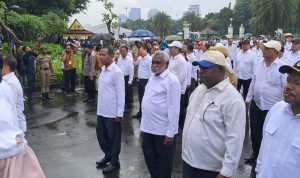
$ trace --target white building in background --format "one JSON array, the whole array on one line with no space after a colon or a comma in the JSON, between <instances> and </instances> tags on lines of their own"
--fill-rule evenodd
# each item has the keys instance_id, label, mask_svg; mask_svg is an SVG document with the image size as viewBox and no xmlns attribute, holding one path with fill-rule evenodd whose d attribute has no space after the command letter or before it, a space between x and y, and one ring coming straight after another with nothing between
<instances>
[{"instance_id":1,"label":"white building in background","mask_svg":"<svg viewBox=\"0 0 300 178\"><path fill-rule=\"evenodd\" d=\"M141 8L131 8L130 12L129 13L129 19L134 20L141 19Z\"/></svg>"},{"instance_id":2,"label":"white building in background","mask_svg":"<svg viewBox=\"0 0 300 178\"><path fill-rule=\"evenodd\" d=\"M155 16L159 11L158 9L150 9L148 13L148 20Z\"/></svg>"},{"instance_id":3,"label":"white building in background","mask_svg":"<svg viewBox=\"0 0 300 178\"><path fill-rule=\"evenodd\" d=\"M201 15L200 5L190 5L188 9L188 12L192 12L190 11L195 12L198 16L202 16Z\"/></svg>"},{"instance_id":4,"label":"white building in background","mask_svg":"<svg viewBox=\"0 0 300 178\"><path fill-rule=\"evenodd\" d=\"M126 22L128 18L126 15L122 14L120 14L119 17L119 21L122 23Z\"/></svg>"}]
</instances>

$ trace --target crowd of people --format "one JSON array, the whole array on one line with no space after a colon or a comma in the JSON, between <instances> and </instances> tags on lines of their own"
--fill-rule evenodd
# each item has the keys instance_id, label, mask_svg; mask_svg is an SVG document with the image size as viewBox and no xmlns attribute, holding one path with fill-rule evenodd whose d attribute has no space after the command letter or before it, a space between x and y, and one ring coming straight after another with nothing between
<instances>
[{"instance_id":1,"label":"crowd of people","mask_svg":"<svg viewBox=\"0 0 300 178\"><path fill-rule=\"evenodd\" d=\"M82 49L82 64L85 94L84 102L97 104L97 122L96 131L99 144L105 156L95 164L97 168L103 168L103 175L120 169L119 155L121 151L121 123L125 113L131 113L133 108L133 88L137 82L139 106L138 113L132 113L132 117L139 119L142 138L142 148L146 164L152 178L171 178L173 161L177 139L182 139L182 178L228 178L233 176L241 156L246 130L247 114L250 119L250 132L252 147L252 154L245 158L245 162L256 166L257 178L296 178L300 176L299 166L300 162L299 152L300 148L299 126L300 102L300 39L293 39L292 35L287 35L283 41L264 37L239 40L229 38L225 40L216 39L212 40L159 42L155 41L143 41L130 45L121 41L110 47L89 43L81 44L67 43L61 56L63 77L63 88L68 98L80 95L75 91L77 62L74 55ZM27 104L34 104L32 97L36 74L40 75L42 100L50 101L49 88L53 68L46 48L41 46L39 39L34 48L17 46L15 58L9 55L3 59L2 80L0 87L0 104L6 105L8 112L0 119L6 124L5 128L10 135L9 146L18 146L22 143L23 152L34 154L27 145L24 135L26 131L26 120L23 113L24 107L22 87L26 78L28 85ZM19 156L21 152L12 148L13 152L0 157L0 170L6 165L17 166L9 160ZM35 170L44 176L35 157ZM1 134L0 138L5 140L9 138ZM3 175L12 174L5 170Z\"/></svg>"}]
</instances>

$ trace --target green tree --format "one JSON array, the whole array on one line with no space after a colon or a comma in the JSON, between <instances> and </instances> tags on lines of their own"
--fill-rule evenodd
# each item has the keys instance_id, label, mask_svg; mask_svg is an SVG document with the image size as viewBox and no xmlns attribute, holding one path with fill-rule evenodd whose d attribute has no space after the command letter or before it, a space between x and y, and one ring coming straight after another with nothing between
<instances>
[{"instance_id":1,"label":"green tree","mask_svg":"<svg viewBox=\"0 0 300 178\"><path fill-rule=\"evenodd\" d=\"M114 4L108 0L104 0L104 8L107 12L102 13L103 17L103 21L106 23L108 30L110 34L113 34L112 29L112 24L114 20L118 19L118 15L113 12L112 10L114 6ZM116 26L115 24L114 26Z\"/></svg>"},{"instance_id":2,"label":"green tree","mask_svg":"<svg viewBox=\"0 0 300 178\"><path fill-rule=\"evenodd\" d=\"M156 34L158 34L161 38L165 38L165 37L170 29L171 25L171 17L169 15L164 12L158 12L154 17L153 25L156 30Z\"/></svg>"},{"instance_id":3,"label":"green tree","mask_svg":"<svg viewBox=\"0 0 300 178\"><path fill-rule=\"evenodd\" d=\"M25 13L35 15L43 15L49 13L47 12L52 12L58 15L62 18L66 20L68 19L68 17L72 15L80 12L86 9L87 5L90 1L91 0L3 0L6 4L8 7L12 5L16 5L20 6L24 14Z\"/></svg>"},{"instance_id":4,"label":"green tree","mask_svg":"<svg viewBox=\"0 0 300 178\"><path fill-rule=\"evenodd\" d=\"M252 31L256 34L273 34L276 29L281 28L286 28L292 25L294 25L295 19L296 21L297 0L286 0L284 3L280 0L271 0L273 1L265 0L253 0L252 4L253 14L250 23Z\"/></svg>"},{"instance_id":5,"label":"green tree","mask_svg":"<svg viewBox=\"0 0 300 178\"><path fill-rule=\"evenodd\" d=\"M191 23L190 30L194 32L196 31L199 31L201 27L200 26L201 21L201 17L197 15L197 13L192 11L190 12L188 12L183 15L182 19L183 21L187 21L190 25Z\"/></svg>"},{"instance_id":6,"label":"green tree","mask_svg":"<svg viewBox=\"0 0 300 178\"><path fill-rule=\"evenodd\" d=\"M236 0L236 3L233 10L233 23L234 29L238 29L239 28L242 23L247 31L248 29L249 31L249 22L252 16L251 5L251 1L253 0Z\"/></svg>"}]
</instances>

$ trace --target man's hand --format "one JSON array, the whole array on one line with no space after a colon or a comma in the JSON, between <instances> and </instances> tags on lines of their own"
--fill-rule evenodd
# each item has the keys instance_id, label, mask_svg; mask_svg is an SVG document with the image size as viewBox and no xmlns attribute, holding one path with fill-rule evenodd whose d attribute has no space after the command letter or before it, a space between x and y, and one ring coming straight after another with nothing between
<instances>
[{"instance_id":1,"label":"man's hand","mask_svg":"<svg viewBox=\"0 0 300 178\"><path fill-rule=\"evenodd\" d=\"M164 145L167 146L171 146L173 143L173 138L165 136L165 138Z\"/></svg>"},{"instance_id":2,"label":"man's hand","mask_svg":"<svg viewBox=\"0 0 300 178\"><path fill-rule=\"evenodd\" d=\"M120 122L123 121L123 117L116 117L115 120L116 122Z\"/></svg>"},{"instance_id":3,"label":"man's hand","mask_svg":"<svg viewBox=\"0 0 300 178\"><path fill-rule=\"evenodd\" d=\"M246 106L246 109L249 109L251 104L251 102L245 102Z\"/></svg>"},{"instance_id":4,"label":"man's hand","mask_svg":"<svg viewBox=\"0 0 300 178\"><path fill-rule=\"evenodd\" d=\"M229 178L231 177L226 177L220 174L218 174L216 178Z\"/></svg>"}]
</instances>

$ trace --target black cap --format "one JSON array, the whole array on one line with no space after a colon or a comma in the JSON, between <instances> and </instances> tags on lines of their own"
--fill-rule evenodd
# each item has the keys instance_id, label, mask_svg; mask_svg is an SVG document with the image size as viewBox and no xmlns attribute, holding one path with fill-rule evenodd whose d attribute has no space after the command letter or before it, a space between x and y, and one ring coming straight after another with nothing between
<instances>
[{"instance_id":1,"label":"black cap","mask_svg":"<svg viewBox=\"0 0 300 178\"><path fill-rule=\"evenodd\" d=\"M294 72L299 73L300 75L300 60L298 61L293 65L295 66L284 65L279 68L279 72L285 74L285 73L290 74Z\"/></svg>"},{"instance_id":2,"label":"black cap","mask_svg":"<svg viewBox=\"0 0 300 178\"><path fill-rule=\"evenodd\" d=\"M244 40L243 39L242 44L250 44L250 41L248 40Z\"/></svg>"},{"instance_id":3,"label":"black cap","mask_svg":"<svg viewBox=\"0 0 300 178\"><path fill-rule=\"evenodd\" d=\"M300 39L295 39L290 42L297 44L300 44Z\"/></svg>"}]
</instances>

